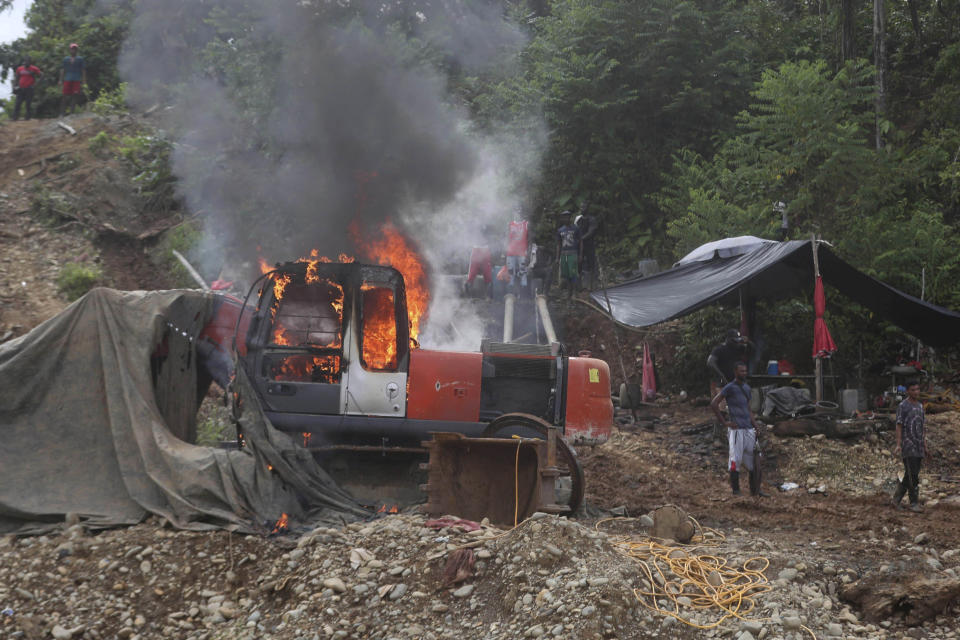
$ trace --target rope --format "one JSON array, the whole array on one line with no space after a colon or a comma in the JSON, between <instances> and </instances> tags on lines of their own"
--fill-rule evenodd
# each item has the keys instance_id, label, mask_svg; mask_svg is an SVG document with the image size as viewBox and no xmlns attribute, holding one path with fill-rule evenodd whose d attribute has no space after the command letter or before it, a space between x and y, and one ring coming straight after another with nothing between
<instances>
[{"instance_id":1,"label":"rope","mask_svg":"<svg viewBox=\"0 0 960 640\"><path fill-rule=\"evenodd\" d=\"M732 618L758 621L762 620L746 617L757 607L757 596L772 590L764 573L771 563L764 557L750 557L740 569L729 565L726 559L713 554L700 552L712 547L717 547L726 538L718 531L702 526L692 518L698 532L689 545L666 544L655 538L632 539L628 536L614 536L611 542L617 551L638 563L642 574L647 579L647 588L633 589L634 597L646 608L661 615L668 616L696 629L713 629ZM713 611L716 618L711 622L704 624L693 621L681 612L680 597L688 598L687 611ZM603 522L621 518L610 518L596 522L597 530ZM661 607L661 600L667 600L673 606Z\"/></svg>"},{"instance_id":2,"label":"rope","mask_svg":"<svg viewBox=\"0 0 960 640\"><path fill-rule=\"evenodd\" d=\"M516 434L511 437L517 439L517 446L515 462L515 512L513 529L517 527L518 521L519 495L518 487L519 483L519 455L522 442L522 438Z\"/></svg>"}]
</instances>

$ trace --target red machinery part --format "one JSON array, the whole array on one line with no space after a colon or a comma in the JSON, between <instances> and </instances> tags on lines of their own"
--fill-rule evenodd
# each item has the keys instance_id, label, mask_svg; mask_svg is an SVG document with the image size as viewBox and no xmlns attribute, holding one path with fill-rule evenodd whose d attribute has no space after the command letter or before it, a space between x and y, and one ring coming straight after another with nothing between
<instances>
[{"instance_id":1,"label":"red machinery part","mask_svg":"<svg viewBox=\"0 0 960 640\"><path fill-rule=\"evenodd\" d=\"M457 422L478 422L481 396L482 353L423 350L415 349L410 352L410 362L408 384L407 417L413 419L438 420Z\"/></svg>"},{"instance_id":2,"label":"red machinery part","mask_svg":"<svg viewBox=\"0 0 960 640\"><path fill-rule=\"evenodd\" d=\"M592 358L569 358L568 363L568 375L566 397L565 439L572 444L599 444L605 442L611 435L614 412L610 389L610 372L607 363L601 360Z\"/></svg>"}]
</instances>

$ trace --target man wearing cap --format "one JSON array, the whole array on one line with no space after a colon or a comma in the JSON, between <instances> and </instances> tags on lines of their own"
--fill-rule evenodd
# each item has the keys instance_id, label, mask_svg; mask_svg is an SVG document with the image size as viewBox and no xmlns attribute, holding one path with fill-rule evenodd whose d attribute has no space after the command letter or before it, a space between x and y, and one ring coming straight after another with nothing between
<instances>
[{"instance_id":1,"label":"man wearing cap","mask_svg":"<svg viewBox=\"0 0 960 640\"><path fill-rule=\"evenodd\" d=\"M70 55L64 58L60 73L60 81L62 85L62 93L60 113L61 118L68 107L71 114L86 81L86 71L84 58L78 55L79 45L72 42L69 46Z\"/></svg>"}]
</instances>

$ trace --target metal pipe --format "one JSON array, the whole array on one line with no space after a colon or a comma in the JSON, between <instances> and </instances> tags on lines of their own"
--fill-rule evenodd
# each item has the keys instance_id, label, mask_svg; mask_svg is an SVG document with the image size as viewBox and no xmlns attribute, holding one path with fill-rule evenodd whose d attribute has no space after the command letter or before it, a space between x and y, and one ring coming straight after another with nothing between
<instances>
[{"instance_id":1,"label":"metal pipe","mask_svg":"<svg viewBox=\"0 0 960 640\"><path fill-rule=\"evenodd\" d=\"M536 303L544 329L546 338L549 343L557 342L557 338L547 305L547 300L545 296L541 294L536 296Z\"/></svg>"},{"instance_id":2,"label":"metal pipe","mask_svg":"<svg viewBox=\"0 0 960 640\"><path fill-rule=\"evenodd\" d=\"M204 291L208 291L211 289L200 275L180 252L174 249L172 252L173 254L183 266L191 277L197 282Z\"/></svg>"},{"instance_id":3,"label":"metal pipe","mask_svg":"<svg viewBox=\"0 0 960 640\"><path fill-rule=\"evenodd\" d=\"M511 293L506 293L504 300L505 303L504 310L503 343L510 343L513 339L514 317L516 298L515 294Z\"/></svg>"}]
</instances>

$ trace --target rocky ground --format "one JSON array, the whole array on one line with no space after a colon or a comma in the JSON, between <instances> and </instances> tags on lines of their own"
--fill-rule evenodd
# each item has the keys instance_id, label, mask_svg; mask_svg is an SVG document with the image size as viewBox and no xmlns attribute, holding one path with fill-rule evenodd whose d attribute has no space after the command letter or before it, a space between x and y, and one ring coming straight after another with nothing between
<instances>
[{"instance_id":1,"label":"rocky ground","mask_svg":"<svg viewBox=\"0 0 960 640\"><path fill-rule=\"evenodd\" d=\"M960 412L930 416L930 441L935 454L922 470L923 513L892 509L888 500L900 466L891 454L892 434L879 426L842 440L823 436L783 438L764 433L766 498L731 497L724 475L726 452L712 437L706 408L664 398L632 424L621 414L620 427L608 444L579 451L586 475L588 508L574 519L538 515L512 529L456 520L456 514L433 524L413 507L397 515L371 514L369 521L261 536L173 530L157 519L127 528L92 532L71 518L57 533L36 537L0 537L0 638L397 638L737 638L956 638L960 597ZM0 126L0 340L23 333L67 304L52 282L66 261L101 264L104 283L121 289L168 286L144 253L156 232L176 219L104 217L100 210L127 211L135 199L97 187L99 176L125 168L91 148L91 140L104 129L119 137L132 126L126 119L81 115L70 119L78 134L74 137L49 120ZM686 546L650 537L653 514L669 503L684 508L697 522L695 538ZM604 358L611 347L577 335L575 323L566 328L573 350L585 348ZM58 219L38 215L38 205L49 206L51 193L71 204ZM787 481L798 488L780 491Z\"/></svg>"}]
</instances>

